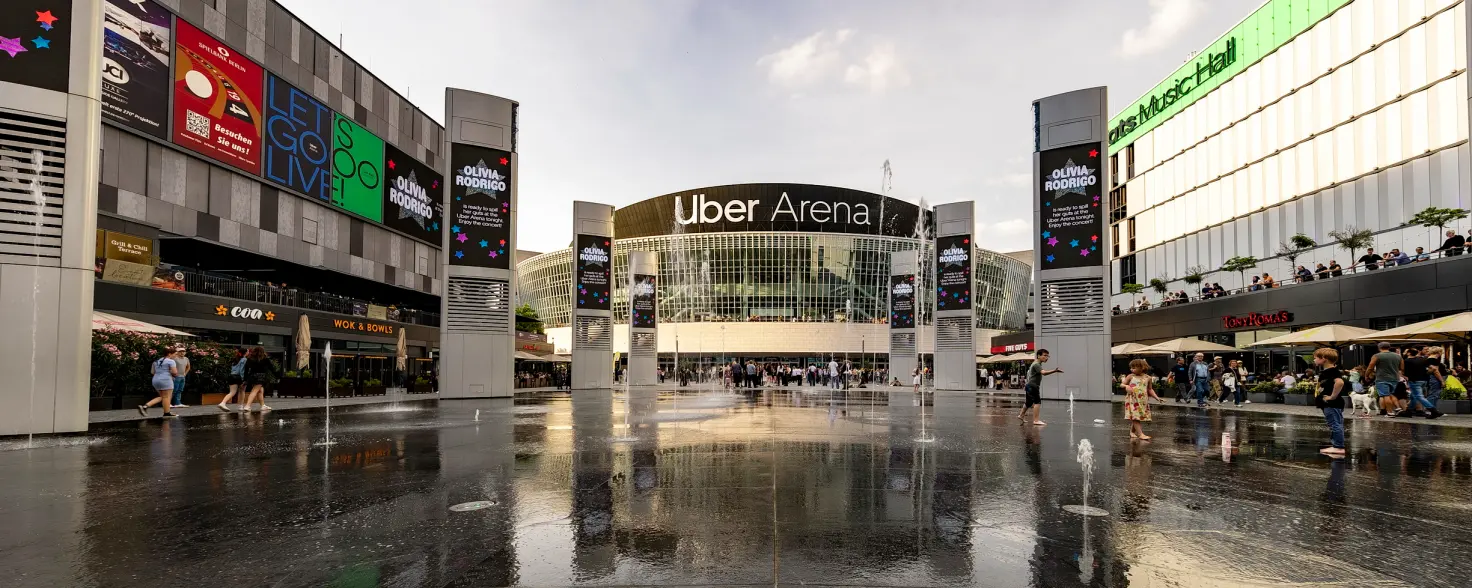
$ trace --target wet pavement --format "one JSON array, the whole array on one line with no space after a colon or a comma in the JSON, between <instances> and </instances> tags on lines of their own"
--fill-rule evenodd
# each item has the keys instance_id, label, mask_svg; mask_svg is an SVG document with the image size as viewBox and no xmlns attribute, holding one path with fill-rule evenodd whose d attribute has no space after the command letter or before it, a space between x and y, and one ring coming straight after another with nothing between
<instances>
[{"instance_id":1,"label":"wet pavement","mask_svg":"<svg viewBox=\"0 0 1472 588\"><path fill-rule=\"evenodd\" d=\"M323 445L324 414L315 410L94 424L87 436L0 440L0 586L502 586L743 585L946 586L1466 586L1472 542L1472 429L1373 419L1350 420L1348 459L1331 460L1316 453L1329 439L1321 419L1300 415L1158 409L1149 442L1131 441L1115 403L1078 403L1070 421L1066 401L1045 404L1045 428L1020 423L1016 397L939 394L921 404L912 393L767 390L744 393L545 393L503 400L447 400L334 408L331 445ZM1094 450L1094 467L1087 494L1077 446L1086 439ZM1087 518L1063 508L1087 504L1108 514Z\"/></svg>"}]
</instances>

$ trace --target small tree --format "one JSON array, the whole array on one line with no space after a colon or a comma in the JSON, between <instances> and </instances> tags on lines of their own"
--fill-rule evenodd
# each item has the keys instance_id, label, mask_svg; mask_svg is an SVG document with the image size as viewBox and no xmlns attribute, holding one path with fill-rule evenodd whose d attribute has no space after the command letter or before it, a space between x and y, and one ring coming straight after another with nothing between
<instances>
[{"instance_id":1,"label":"small tree","mask_svg":"<svg viewBox=\"0 0 1472 588\"><path fill-rule=\"evenodd\" d=\"M1419 212L1404 224L1409 225L1414 224L1429 228L1435 226L1438 230L1437 236L1432 239L1432 246L1436 247L1436 242L1446 225L1468 217L1469 213L1467 210L1451 208L1428 207Z\"/></svg>"},{"instance_id":2,"label":"small tree","mask_svg":"<svg viewBox=\"0 0 1472 588\"><path fill-rule=\"evenodd\" d=\"M1198 265L1187 268L1186 275L1182 277L1183 281L1189 285L1196 285L1198 289L1198 297L1200 297L1202 292L1202 284L1204 280L1205 267Z\"/></svg>"},{"instance_id":3,"label":"small tree","mask_svg":"<svg viewBox=\"0 0 1472 588\"><path fill-rule=\"evenodd\" d=\"M1235 256L1226 261L1222 266L1220 270L1239 273L1240 280L1243 287L1247 285L1245 281L1245 272L1256 267L1258 260L1252 256Z\"/></svg>"},{"instance_id":4,"label":"small tree","mask_svg":"<svg viewBox=\"0 0 1472 588\"><path fill-rule=\"evenodd\" d=\"M1340 248L1351 251L1350 265L1353 266L1358 258L1357 250L1373 247L1374 241L1373 233L1367 229L1358 229L1352 226L1348 226L1342 230L1330 231L1329 236L1334 239Z\"/></svg>"},{"instance_id":5,"label":"small tree","mask_svg":"<svg viewBox=\"0 0 1472 588\"><path fill-rule=\"evenodd\" d=\"M1143 285L1136 283L1128 283L1121 286L1121 292L1123 293L1137 296L1143 292L1145 287ZM1138 303L1138 297L1135 302Z\"/></svg>"},{"instance_id":6,"label":"small tree","mask_svg":"<svg viewBox=\"0 0 1472 588\"><path fill-rule=\"evenodd\" d=\"M537 311L527 303L523 303L516 310L517 321L516 330L526 332L540 334L544 334L544 325L540 320Z\"/></svg>"},{"instance_id":7,"label":"small tree","mask_svg":"<svg viewBox=\"0 0 1472 588\"><path fill-rule=\"evenodd\" d=\"M1162 296L1162 301L1164 301L1164 296L1168 290L1167 278L1163 275L1159 277L1152 278L1149 283L1150 288L1152 289Z\"/></svg>"},{"instance_id":8,"label":"small tree","mask_svg":"<svg viewBox=\"0 0 1472 588\"><path fill-rule=\"evenodd\" d=\"M1292 236L1289 241L1281 243L1276 254L1287 259L1290 265L1290 274L1296 267L1296 259L1305 252L1317 246L1317 243L1311 238L1301 233Z\"/></svg>"}]
</instances>

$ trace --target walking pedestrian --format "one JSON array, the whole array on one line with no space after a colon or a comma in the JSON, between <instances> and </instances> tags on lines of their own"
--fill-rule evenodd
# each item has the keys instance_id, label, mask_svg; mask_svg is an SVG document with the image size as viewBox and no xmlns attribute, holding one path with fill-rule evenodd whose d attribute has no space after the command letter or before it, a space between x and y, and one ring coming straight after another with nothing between
<instances>
[{"instance_id":1,"label":"walking pedestrian","mask_svg":"<svg viewBox=\"0 0 1472 588\"><path fill-rule=\"evenodd\" d=\"M832 389L837 390L839 387L839 365L835 358L830 360L828 368L829 386Z\"/></svg>"},{"instance_id":2,"label":"walking pedestrian","mask_svg":"<svg viewBox=\"0 0 1472 588\"><path fill-rule=\"evenodd\" d=\"M171 418L178 416L172 412L171 401L175 385L174 379L179 373L176 360L177 348L167 350L164 356L153 362L151 382L159 397L151 399L146 403L137 407L142 416L148 416L148 408L160 402L164 411L162 417Z\"/></svg>"},{"instance_id":3,"label":"walking pedestrian","mask_svg":"<svg viewBox=\"0 0 1472 588\"><path fill-rule=\"evenodd\" d=\"M1225 390L1221 400L1222 403L1226 402L1229 395L1234 399L1235 406L1241 407L1241 397L1238 391L1238 380L1239 376L1237 360L1231 360L1222 374L1222 384Z\"/></svg>"},{"instance_id":4,"label":"walking pedestrian","mask_svg":"<svg viewBox=\"0 0 1472 588\"><path fill-rule=\"evenodd\" d=\"M1186 402L1186 396L1189 383L1189 370L1184 357L1178 357L1176 365L1172 367L1171 371L1168 377L1168 382L1174 389L1176 394L1175 399L1176 402Z\"/></svg>"},{"instance_id":5,"label":"walking pedestrian","mask_svg":"<svg viewBox=\"0 0 1472 588\"><path fill-rule=\"evenodd\" d=\"M172 397L172 406L176 408L187 408L188 406L182 402L182 394L185 387L186 379L191 371L191 364L187 354L187 347L183 344L178 344L176 348L175 361L178 369L178 373L174 378L174 389Z\"/></svg>"},{"instance_id":6,"label":"walking pedestrian","mask_svg":"<svg viewBox=\"0 0 1472 588\"><path fill-rule=\"evenodd\" d=\"M1150 440L1151 436L1145 435L1141 423L1151 421L1150 397L1160 401L1153 388L1154 378L1148 375L1150 367L1146 360L1137 358L1131 361L1129 365L1131 373L1125 377L1123 384L1126 394L1124 406L1125 418L1131 422L1131 431L1130 435L1131 439Z\"/></svg>"},{"instance_id":7,"label":"walking pedestrian","mask_svg":"<svg viewBox=\"0 0 1472 588\"><path fill-rule=\"evenodd\" d=\"M1205 361L1205 353L1196 353L1189 370L1190 383L1194 391L1194 396L1198 408L1205 408L1207 396L1211 379L1209 366Z\"/></svg>"},{"instance_id":8,"label":"walking pedestrian","mask_svg":"<svg viewBox=\"0 0 1472 588\"><path fill-rule=\"evenodd\" d=\"M1026 384L1024 388L1025 392L1025 404L1017 418L1025 421L1028 410L1032 409L1032 425L1041 426L1047 424L1040 420L1040 384L1043 376L1064 372L1061 368L1049 370L1044 370L1042 366L1050 359L1050 353L1045 349L1038 349L1035 355L1036 359L1028 368Z\"/></svg>"},{"instance_id":9,"label":"walking pedestrian","mask_svg":"<svg viewBox=\"0 0 1472 588\"><path fill-rule=\"evenodd\" d=\"M1447 369L1442 359L1443 349L1437 345L1423 350L1423 354L1427 357L1428 369L1430 376L1425 397L1432 405L1436 406L1445 387L1445 381Z\"/></svg>"},{"instance_id":10,"label":"walking pedestrian","mask_svg":"<svg viewBox=\"0 0 1472 588\"><path fill-rule=\"evenodd\" d=\"M251 405L259 398L261 406L260 411L265 412L273 409L264 403L264 387L275 373L276 369L262 347L256 346L248 352L244 369L245 379L245 385L249 391L240 412L252 412Z\"/></svg>"},{"instance_id":11,"label":"walking pedestrian","mask_svg":"<svg viewBox=\"0 0 1472 588\"><path fill-rule=\"evenodd\" d=\"M1374 378L1374 385L1380 404L1380 416L1390 416L1399 410L1395 397L1396 386L1400 383L1403 359L1400 355L1391 351L1391 344L1383 341L1377 344L1379 352L1372 356L1366 375Z\"/></svg>"},{"instance_id":12,"label":"walking pedestrian","mask_svg":"<svg viewBox=\"0 0 1472 588\"><path fill-rule=\"evenodd\" d=\"M1343 456L1345 452L1345 442L1343 412L1345 405L1343 391L1345 384L1343 373L1337 366L1338 354L1336 350L1331 348L1321 348L1314 352L1314 363L1319 367L1318 376L1318 387L1314 402L1322 411L1331 436L1331 446L1321 450L1321 453L1335 457Z\"/></svg>"},{"instance_id":13,"label":"walking pedestrian","mask_svg":"<svg viewBox=\"0 0 1472 588\"><path fill-rule=\"evenodd\" d=\"M1434 419L1443 416L1425 396L1431 378L1428 358L1421 356L1415 346L1405 350L1404 367L1404 374L1410 394L1410 402L1408 408L1397 415L1408 418L1420 415L1420 408L1424 408L1427 419Z\"/></svg>"},{"instance_id":14,"label":"walking pedestrian","mask_svg":"<svg viewBox=\"0 0 1472 588\"><path fill-rule=\"evenodd\" d=\"M913 388L914 393L919 393L920 389L921 381L921 372L919 366L913 370L912 378L912 382Z\"/></svg>"},{"instance_id":15,"label":"walking pedestrian","mask_svg":"<svg viewBox=\"0 0 1472 588\"><path fill-rule=\"evenodd\" d=\"M1210 385L1210 389L1211 399L1218 402L1220 404L1226 402L1226 395L1222 378L1226 372L1226 367L1221 356L1215 356L1209 367Z\"/></svg>"},{"instance_id":16,"label":"walking pedestrian","mask_svg":"<svg viewBox=\"0 0 1472 588\"><path fill-rule=\"evenodd\" d=\"M244 386L244 369L246 361L246 353L241 350L237 350L235 363L231 366L227 381L229 387L227 394L218 405L219 409L226 412L231 412L227 405L236 395L240 391L242 396L244 396L243 388Z\"/></svg>"}]
</instances>

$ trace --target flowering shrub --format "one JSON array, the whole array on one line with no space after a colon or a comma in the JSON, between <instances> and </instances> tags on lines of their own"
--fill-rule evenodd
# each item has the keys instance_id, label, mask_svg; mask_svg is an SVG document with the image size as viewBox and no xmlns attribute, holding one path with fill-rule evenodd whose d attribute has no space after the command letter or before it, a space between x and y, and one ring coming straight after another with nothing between
<instances>
[{"instance_id":1,"label":"flowering shrub","mask_svg":"<svg viewBox=\"0 0 1472 588\"><path fill-rule=\"evenodd\" d=\"M156 394L151 384L153 362L165 355L168 349L178 344L185 344L192 369L186 390L204 393L224 391L228 389L227 376L236 356L233 347L213 343L196 341L186 337L108 330L92 332L91 396L151 396Z\"/></svg>"}]
</instances>

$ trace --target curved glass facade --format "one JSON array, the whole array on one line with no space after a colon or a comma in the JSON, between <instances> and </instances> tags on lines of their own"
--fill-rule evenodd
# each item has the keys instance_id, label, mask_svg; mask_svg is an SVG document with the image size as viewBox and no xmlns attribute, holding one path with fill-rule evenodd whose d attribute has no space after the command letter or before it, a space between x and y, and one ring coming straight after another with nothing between
<instances>
[{"instance_id":1,"label":"curved glass facade","mask_svg":"<svg viewBox=\"0 0 1472 588\"><path fill-rule=\"evenodd\" d=\"M658 321L663 322L769 321L776 322L886 322L888 313L889 253L917 249L922 241L910 238L824 233L744 232L665 235L616 240L614 248L614 315L617 322L628 322L627 251L652 251L660 253ZM1027 264L1002 254L976 248L974 262L976 328L1010 330L1024 327L1032 270ZM570 322L572 249L563 249L529 258L518 265L518 302L531 304L549 327L565 326ZM929 259L928 246L921 259Z\"/></svg>"}]
</instances>

